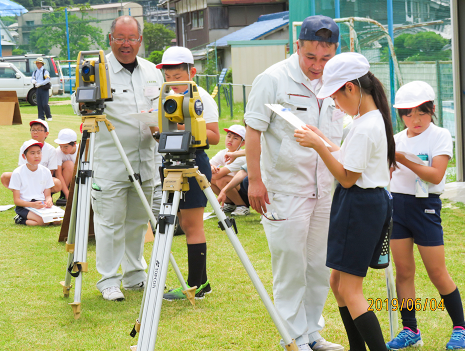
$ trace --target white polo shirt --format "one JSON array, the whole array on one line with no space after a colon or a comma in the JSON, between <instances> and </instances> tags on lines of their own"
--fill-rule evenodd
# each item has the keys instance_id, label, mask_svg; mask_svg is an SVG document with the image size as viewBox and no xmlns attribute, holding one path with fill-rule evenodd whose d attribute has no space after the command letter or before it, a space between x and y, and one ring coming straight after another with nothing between
<instances>
[{"instance_id":1,"label":"white polo shirt","mask_svg":"<svg viewBox=\"0 0 465 351\"><path fill-rule=\"evenodd\" d=\"M59 146L54 150L56 150L57 160L57 165L62 166L62 164L66 161L72 161L74 164L77 157L78 150L79 148L79 144L76 144L76 149L74 153L72 154L64 154Z\"/></svg>"}]
</instances>

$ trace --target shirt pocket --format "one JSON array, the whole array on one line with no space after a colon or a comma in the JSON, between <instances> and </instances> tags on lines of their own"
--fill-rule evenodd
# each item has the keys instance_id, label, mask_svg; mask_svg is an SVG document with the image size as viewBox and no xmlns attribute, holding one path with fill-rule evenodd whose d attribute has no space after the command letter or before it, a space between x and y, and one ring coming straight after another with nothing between
<instances>
[{"instance_id":1,"label":"shirt pocket","mask_svg":"<svg viewBox=\"0 0 465 351\"><path fill-rule=\"evenodd\" d=\"M316 108L316 103L312 105L312 97L308 95L288 94L285 99L282 103L283 107L288 109L305 124L313 125L317 125L317 120L319 112ZM295 128L289 124L293 131Z\"/></svg>"}]
</instances>

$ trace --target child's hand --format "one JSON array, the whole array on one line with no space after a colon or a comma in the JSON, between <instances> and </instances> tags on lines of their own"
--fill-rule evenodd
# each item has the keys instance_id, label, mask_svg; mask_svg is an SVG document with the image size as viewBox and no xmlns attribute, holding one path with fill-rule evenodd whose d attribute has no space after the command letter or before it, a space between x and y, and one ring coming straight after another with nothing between
<instances>
[{"instance_id":1,"label":"child's hand","mask_svg":"<svg viewBox=\"0 0 465 351\"><path fill-rule=\"evenodd\" d=\"M400 163L401 164L405 165L405 163L407 160L406 156L402 153L398 152L395 152L395 158L396 162Z\"/></svg>"},{"instance_id":2,"label":"child's hand","mask_svg":"<svg viewBox=\"0 0 465 351\"><path fill-rule=\"evenodd\" d=\"M47 208L51 208L53 205L53 201L51 197L47 199L46 199L45 203L45 207Z\"/></svg>"},{"instance_id":3,"label":"child's hand","mask_svg":"<svg viewBox=\"0 0 465 351\"><path fill-rule=\"evenodd\" d=\"M217 199L221 206L223 206L226 199L226 194L222 189L217 198Z\"/></svg>"},{"instance_id":4,"label":"child's hand","mask_svg":"<svg viewBox=\"0 0 465 351\"><path fill-rule=\"evenodd\" d=\"M214 174L218 173L219 169L219 168L213 165L211 165L211 170L213 175Z\"/></svg>"},{"instance_id":5,"label":"child's hand","mask_svg":"<svg viewBox=\"0 0 465 351\"><path fill-rule=\"evenodd\" d=\"M311 130L319 136L322 137L324 137L324 135L317 127L310 125L307 124L304 128L307 128Z\"/></svg>"},{"instance_id":6,"label":"child's hand","mask_svg":"<svg viewBox=\"0 0 465 351\"><path fill-rule=\"evenodd\" d=\"M36 202L31 202L30 208L31 207L37 209L41 209L45 207L45 204L41 201L34 201Z\"/></svg>"},{"instance_id":7,"label":"child's hand","mask_svg":"<svg viewBox=\"0 0 465 351\"><path fill-rule=\"evenodd\" d=\"M316 148L322 146L324 146L323 142L317 134L309 128L304 126L303 125L304 130L295 130L294 137L295 137L297 142L302 146L312 148Z\"/></svg>"},{"instance_id":8,"label":"child's hand","mask_svg":"<svg viewBox=\"0 0 465 351\"><path fill-rule=\"evenodd\" d=\"M225 157L224 155L224 160L226 164L229 164L233 162L237 157L235 154L235 152L226 152Z\"/></svg>"}]
</instances>

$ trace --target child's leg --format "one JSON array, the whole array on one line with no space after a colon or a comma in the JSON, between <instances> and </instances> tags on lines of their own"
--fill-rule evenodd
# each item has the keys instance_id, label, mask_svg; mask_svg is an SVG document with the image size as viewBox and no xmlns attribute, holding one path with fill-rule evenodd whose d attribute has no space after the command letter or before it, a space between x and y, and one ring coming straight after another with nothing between
<instances>
[{"instance_id":1,"label":"child's leg","mask_svg":"<svg viewBox=\"0 0 465 351\"><path fill-rule=\"evenodd\" d=\"M65 181L65 185L62 185L62 190L65 195L66 198L68 198L69 192L69 188L74 170L74 163L71 161L65 161L62 165L62 174Z\"/></svg>"},{"instance_id":2,"label":"child's leg","mask_svg":"<svg viewBox=\"0 0 465 351\"><path fill-rule=\"evenodd\" d=\"M398 301L404 301L401 310L401 314L403 326L411 329L415 333L417 333L417 323L415 315L415 308L411 308L415 299L415 287L414 278L416 270L413 249L414 242L412 238L407 238L405 239L393 239L390 241L390 245L396 269L396 286ZM409 301L409 306L407 306L407 301Z\"/></svg>"},{"instance_id":3,"label":"child's leg","mask_svg":"<svg viewBox=\"0 0 465 351\"><path fill-rule=\"evenodd\" d=\"M198 288L207 281L206 264L206 241L203 223L203 216L204 210L203 206L198 208L186 209L181 209L180 212L179 218L181 226L185 233L188 249L188 285L192 287L195 286Z\"/></svg>"},{"instance_id":4,"label":"child's leg","mask_svg":"<svg viewBox=\"0 0 465 351\"><path fill-rule=\"evenodd\" d=\"M458 289L449 274L446 267L445 262L444 246L422 246L418 245L418 248L431 281L435 286L444 300L444 304L452 320L454 327L458 326L465 327L463 307Z\"/></svg>"},{"instance_id":5,"label":"child's leg","mask_svg":"<svg viewBox=\"0 0 465 351\"><path fill-rule=\"evenodd\" d=\"M356 326L360 334L371 351L387 350L379 323L377 318L373 311L367 311L369 306L363 294L363 277L357 276L343 272L340 272L338 293L345 303Z\"/></svg>"},{"instance_id":6,"label":"child's leg","mask_svg":"<svg viewBox=\"0 0 465 351\"><path fill-rule=\"evenodd\" d=\"M31 226L44 225L43 218L31 211L30 210L27 216L26 225Z\"/></svg>"},{"instance_id":7,"label":"child's leg","mask_svg":"<svg viewBox=\"0 0 465 351\"><path fill-rule=\"evenodd\" d=\"M12 172L3 172L1 176L1 183L7 188L9 187L9 183L12 175Z\"/></svg>"},{"instance_id":8,"label":"child's leg","mask_svg":"<svg viewBox=\"0 0 465 351\"><path fill-rule=\"evenodd\" d=\"M51 189L51 193L53 194L54 193L60 192L62 188L62 185L59 179L54 177L51 179L53 179L54 185Z\"/></svg>"},{"instance_id":9,"label":"child's leg","mask_svg":"<svg viewBox=\"0 0 465 351\"><path fill-rule=\"evenodd\" d=\"M228 204L229 202L233 203L238 206L244 206L246 205L244 201L242 199L240 195L238 189L239 191L240 186L236 186L226 193ZM224 188L233 178L233 177L228 175L218 179L216 183L220 190Z\"/></svg>"},{"instance_id":10,"label":"child's leg","mask_svg":"<svg viewBox=\"0 0 465 351\"><path fill-rule=\"evenodd\" d=\"M338 304L340 314L348 337L349 345L351 351L366 351L365 342L362 336L358 330L348 309L342 297L339 293L340 273L339 271L333 269L331 273L330 281L330 285Z\"/></svg>"}]
</instances>

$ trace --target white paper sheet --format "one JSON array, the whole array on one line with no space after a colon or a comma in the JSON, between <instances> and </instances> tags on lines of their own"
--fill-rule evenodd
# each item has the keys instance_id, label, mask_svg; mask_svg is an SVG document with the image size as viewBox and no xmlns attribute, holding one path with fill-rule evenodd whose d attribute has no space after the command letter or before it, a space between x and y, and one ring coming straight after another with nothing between
<instances>
[{"instance_id":1,"label":"white paper sheet","mask_svg":"<svg viewBox=\"0 0 465 351\"><path fill-rule=\"evenodd\" d=\"M425 165L422 159L421 159L416 155L415 154L403 151L395 151L402 154L410 161L420 165Z\"/></svg>"},{"instance_id":2,"label":"white paper sheet","mask_svg":"<svg viewBox=\"0 0 465 351\"><path fill-rule=\"evenodd\" d=\"M0 207L0 212L5 211L15 206L13 205L3 205L1 206Z\"/></svg>"},{"instance_id":3,"label":"white paper sheet","mask_svg":"<svg viewBox=\"0 0 465 351\"><path fill-rule=\"evenodd\" d=\"M303 126L307 125L290 111L279 104L264 104L278 115L287 121L293 126L297 129L303 130L302 126ZM325 141L325 140L320 137L320 139L324 142L325 146L330 147L332 146Z\"/></svg>"},{"instance_id":4,"label":"white paper sheet","mask_svg":"<svg viewBox=\"0 0 465 351\"><path fill-rule=\"evenodd\" d=\"M207 212L203 214L203 219L204 221L208 219L216 217L216 214L213 212Z\"/></svg>"},{"instance_id":5,"label":"white paper sheet","mask_svg":"<svg viewBox=\"0 0 465 351\"><path fill-rule=\"evenodd\" d=\"M142 122L146 124L150 127L158 126L158 113L159 112L155 111L154 112L146 113L142 113L130 114L130 117L137 119Z\"/></svg>"},{"instance_id":6,"label":"white paper sheet","mask_svg":"<svg viewBox=\"0 0 465 351\"><path fill-rule=\"evenodd\" d=\"M55 221L59 221L63 220L63 217L65 213L65 211L59 207L53 205L51 208L48 208L38 209L30 207L25 207L29 210L37 214L43 218L44 223L47 223Z\"/></svg>"}]
</instances>

